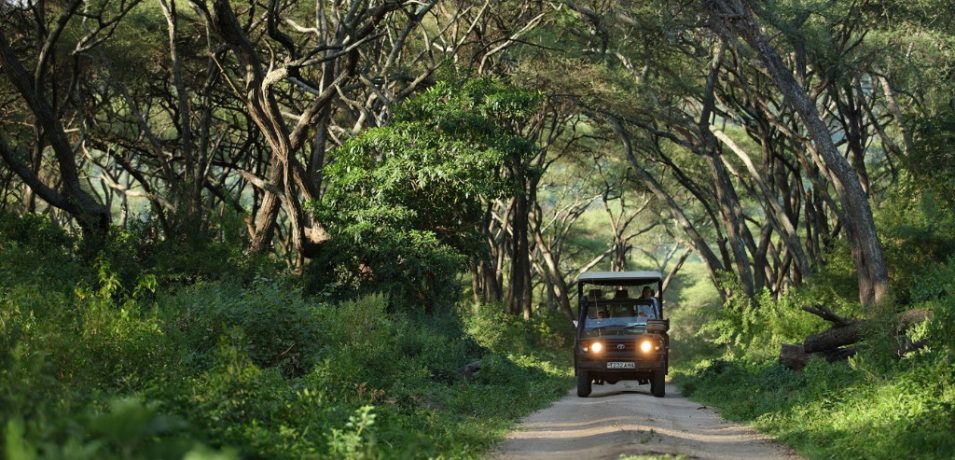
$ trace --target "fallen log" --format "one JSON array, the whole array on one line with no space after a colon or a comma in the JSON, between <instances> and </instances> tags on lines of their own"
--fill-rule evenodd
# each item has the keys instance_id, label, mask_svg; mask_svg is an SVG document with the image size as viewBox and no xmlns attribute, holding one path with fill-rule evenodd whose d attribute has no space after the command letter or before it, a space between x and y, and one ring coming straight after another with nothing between
<instances>
[{"instance_id":1,"label":"fallen log","mask_svg":"<svg viewBox=\"0 0 955 460\"><path fill-rule=\"evenodd\" d=\"M913 310L908 310L899 314L898 319L899 326L898 327L899 331L905 331L914 326L932 318L934 313L930 310L924 309L911 309Z\"/></svg>"},{"instance_id":2,"label":"fallen log","mask_svg":"<svg viewBox=\"0 0 955 460\"><path fill-rule=\"evenodd\" d=\"M820 352L828 350L833 350L843 346L850 345L855 343L862 339L863 321L854 321L844 326L836 326L820 333L811 335L805 338L803 343L804 351L808 353Z\"/></svg>"},{"instance_id":3,"label":"fallen log","mask_svg":"<svg viewBox=\"0 0 955 460\"><path fill-rule=\"evenodd\" d=\"M856 350L852 348L839 348L831 350L827 350L811 353L806 352L802 344L782 344L780 352L780 362L789 368L798 371L802 370L812 358L821 358L831 363L836 361L845 360L856 354Z\"/></svg>"},{"instance_id":4,"label":"fallen log","mask_svg":"<svg viewBox=\"0 0 955 460\"><path fill-rule=\"evenodd\" d=\"M780 354L780 362L789 368L798 371L804 368L813 355L805 352L801 344L782 344Z\"/></svg>"},{"instance_id":5,"label":"fallen log","mask_svg":"<svg viewBox=\"0 0 955 460\"><path fill-rule=\"evenodd\" d=\"M804 311L817 316L831 323L832 327L824 331L807 336L801 344L782 344L780 352L780 362L794 370L802 370L812 357L820 357L829 362L844 360L856 353L855 349L848 346L861 341L868 321L842 317L821 305L801 307ZM905 334L911 327L931 318L933 312L923 309L913 309L898 314L898 332L901 345L895 352L898 359L907 354L925 347L929 344L925 339L913 343Z\"/></svg>"},{"instance_id":6,"label":"fallen log","mask_svg":"<svg viewBox=\"0 0 955 460\"><path fill-rule=\"evenodd\" d=\"M902 344L896 352L896 357L900 359L909 353L911 353L922 349L926 347L929 343L928 339L922 339L914 342L906 336L903 336Z\"/></svg>"},{"instance_id":7,"label":"fallen log","mask_svg":"<svg viewBox=\"0 0 955 460\"><path fill-rule=\"evenodd\" d=\"M836 348L838 349L828 350L823 351L813 354L819 356L825 359L826 361L831 363L836 361L845 360L852 356L856 355L856 349L852 348Z\"/></svg>"}]
</instances>

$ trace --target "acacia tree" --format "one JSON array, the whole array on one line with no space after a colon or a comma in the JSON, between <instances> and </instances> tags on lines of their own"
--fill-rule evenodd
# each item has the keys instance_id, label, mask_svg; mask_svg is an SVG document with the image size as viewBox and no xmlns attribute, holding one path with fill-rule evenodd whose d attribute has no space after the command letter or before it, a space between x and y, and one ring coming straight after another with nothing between
<instances>
[{"instance_id":1,"label":"acacia tree","mask_svg":"<svg viewBox=\"0 0 955 460\"><path fill-rule=\"evenodd\" d=\"M0 31L0 67L32 120L33 127L32 138L28 141L12 142L0 136L0 153L5 163L28 188L24 198L28 210L34 210L34 195L53 207L65 211L78 225L89 242L99 241L107 234L111 219L109 208L83 187L84 169L79 160L76 138L67 134L68 123L77 123L70 131L81 131L82 122L88 115L77 108L77 82L94 75L90 68L81 64L82 60L108 41L121 20L138 4L138 0L125 0L86 5L80 0L73 0L51 8L43 2L0 5L0 10L5 26ZM47 146L51 151L56 175L46 176L40 172L47 159Z\"/></svg>"},{"instance_id":2,"label":"acacia tree","mask_svg":"<svg viewBox=\"0 0 955 460\"><path fill-rule=\"evenodd\" d=\"M574 91L590 78L614 83L577 93L582 107L596 119L606 120L618 135L640 181L668 207L717 282L721 271L731 270L750 296L765 288L776 294L814 272L817 264L825 263L833 239L844 232L860 271L860 301L870 304L884 291L885 272L865 193L888 182L873 182L866 159L868 143L877 135L889 149L895 142L887 132L893 128L891 102L881 106L862 83L877 73L869 54L857 52L865 36L865 5L806 6L787 9L757 8L765 21L782 29L791 51L789 67L777 54L777 72L766 72L751 64L755 41L739 40L739 30L719 27L722 21L740 21L738 12L723 16L713 15L713 5L742 5L746 2L704 2L677 10L666 4L639 3L622 5L612 2L565 2L578 21L562 33L578 42L573 62L563 70L550 70L566 77L548 82ZM695 198L704 220L698 221L716 235L703 235L684 206L672 197L686 193ZM808 90L801 106L791 102L793 97L776 77L784 71ZM810 8L823 8L810 25L816 36L799 35L813 14ZM804 109L807 104L826 108L809 118ZM670 176L682 191L669 188L662 175ZM698 20L701 14L714 19L702 28ZM875 165L892 167L890 158ZM762 157L752 155L754 142ZM667 17L664 23L649 18ZM750 28L748 38L760 30Z\"/></svg>"},{"instance_id":3,"label":"acacia tree","mask_svg":"<svg viewBox=\"0 0 955 460\"><path fill-rule=\"evenodd\" d=\"M251 181L260 185L263 198L256 215L250 252L262 252L271 244L281 204L285 210L293 252L301 259L314 256L330 236L322 223L302 211L302 202L320 199L323 171L330 147L369 125L374 126L384 121L392 106L416 91L445 60L442 56L453 55L486 10L464 5L454 9L436 9L437 1L409 3L392 0L369 2L355 0L343 3L315 2L313 9L303 9L305 2L272 0L265 8L262 21L254 20L257 5L251 2L237 11L228 0L217 0L210 5L199 1L191 2L202 14L208 27L236 57L235 64L227 63L230 73L243 81L244 89L236 92L269 149L268 175ZM425 51L413 50L411 39L419 32ZM420 28L430 14L437 26L437 31ZM438 57L431 48L437 41L445 45ZM294 115L286 116L286 107L296 108ZM269 50L271 58L263 58L263 50ZM247 15L251 18L243 23L238 19ZM407 71L415 72L409 79Z\"/></svg>"},{"instance_id":4,"label":"acacia tree","mask_svg":"<svg viewBox=\"0 0 955 460\"><path fill-rule=\"evenodd\" d=\"M798 114L808 131L831 174L831 178L846 217L845 224L858 276L860 302L864 305L881 304L888 290L888 274L881 245L879 241L867 195L857 173L845 157L837 150L828 127L820 117L815 104L795 78L762 32L749 5L741 0L733 1L713 0L704 3L712 15L711 26L727 40L741 39L754 49L757 57L764 65L781 93Z\"/></svg>"}]
</instances>

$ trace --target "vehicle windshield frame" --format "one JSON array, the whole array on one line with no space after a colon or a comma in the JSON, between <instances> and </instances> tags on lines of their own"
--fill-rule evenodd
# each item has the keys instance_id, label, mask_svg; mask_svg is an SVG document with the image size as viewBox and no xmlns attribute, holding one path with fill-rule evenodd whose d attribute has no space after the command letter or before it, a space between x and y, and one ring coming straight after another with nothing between
<instances>
[{"instance_id":1,"label":"vehicle windshield frame","mask_svg":"<svg viewBox=\"0 0 955 460\"><path fill-rule=\"evenodd\" d=\"M607 328L613 330L625 331L629 329L640 328L631 332L624 332L615 335L626 335L641 334L645 331L647 320L652 319L657 319L652 304L636 299L630 298L628 299L602 300L586 302L586 314L582 316L580 324L582 336L587 337L606 335L599 333L595 334L591 331L598 331ZM627 315L611 315L601 318L593 310L612 312L619 312L621 308L630 310L635 314ZM641 312L646 314L641 317Z\"/></svg>"},{"instance_id":2,"label":"vehicle windshield frame","mask_svg":"<svg viewBox=\"0 0 955 460\"><path fill-rule=\"evenodd\" d=\"M640 316L622 316L603 318L597 318L595 314L591 314L592 308L609 308L623 306L629 306L638 311L641 306L654 305L639 297L629 297L622 299L588 299L584 296L585 286L590 285L594 286L627 288L639 286L656 285L655 293L656 307L659 312L659 316L655 318L647 317L647 319L661 319L665 318L662 299L662 291L663 277L659 272L588 272L578 276L578 310L577 333L578 338L584 338L595 337L590 331L599 330L593 326L595 319L601 327L610 327L620 322L621 326L613 330L624 331L626 322L633 323L632 327L643 326L644 332L646 327L646 321L626 321Z\"/></svg>"}]
</instances>

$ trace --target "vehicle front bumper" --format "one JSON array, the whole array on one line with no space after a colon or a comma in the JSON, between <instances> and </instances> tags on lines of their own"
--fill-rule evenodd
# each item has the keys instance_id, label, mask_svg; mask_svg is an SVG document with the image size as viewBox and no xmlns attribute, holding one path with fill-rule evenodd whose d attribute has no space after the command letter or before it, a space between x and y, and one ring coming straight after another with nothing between
<instances>
[{"instance_id":1,"label":"vehicle front bumper","mask_svg":"<svg viewBox=\"0 0 955 460\"><path fill-rule=\"evenodd\" d=\"M652 371L665 367L665 355L659 352L647 354L637 354L630 352L623 353L611 352L606 352L596 356L589 353L578 353L576 358L576 369L591 372L628 374L629 373ZM634 368L607 368L607 362L634 362Z\"/></svg>"}]
</instances>

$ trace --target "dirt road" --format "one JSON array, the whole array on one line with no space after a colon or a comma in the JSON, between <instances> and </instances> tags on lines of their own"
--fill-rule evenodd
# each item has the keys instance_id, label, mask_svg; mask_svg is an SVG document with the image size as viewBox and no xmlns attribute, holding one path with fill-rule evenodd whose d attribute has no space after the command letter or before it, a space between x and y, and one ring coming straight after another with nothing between
<instances>
[{"instance_id":1,"label":"dirt road","mask_svg":"<svg viewBox=\"0 0 955 460\"><path fill-rule=\"evenodd\" d=\"M666 398L654 398L649 393L649 385L638 385L634 382L623 382L613 385L595 385L589 398L578 398L574 390L553 405L526 418L490 456L496 459L616 459L628 455L680 455L690 458L717 459L794 459L799 458L792 452L750 428L723 420L715 412L681 396L675 387L668 384Z\"/></svg>"}]
</instances>

